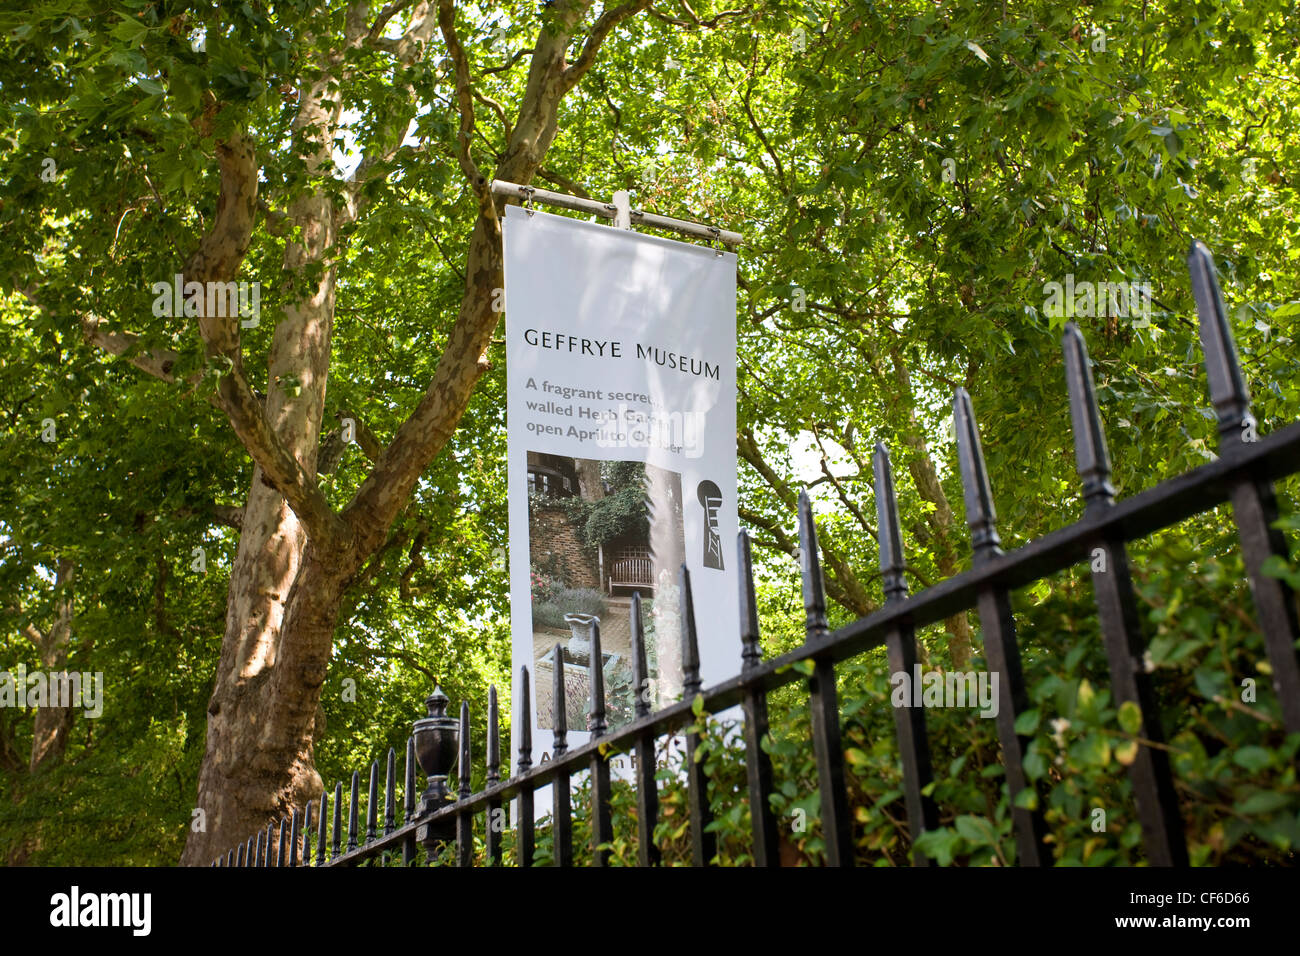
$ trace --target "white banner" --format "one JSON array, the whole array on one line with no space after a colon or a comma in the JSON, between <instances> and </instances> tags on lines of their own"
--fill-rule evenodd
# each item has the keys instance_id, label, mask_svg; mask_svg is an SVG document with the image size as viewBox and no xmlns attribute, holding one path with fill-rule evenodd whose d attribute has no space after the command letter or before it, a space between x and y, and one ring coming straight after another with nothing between
<instances>
[{"instance_id":1,"label":"white banner","mask_svg":"<svg viewBox=\"0 0 1300 956\"><path fill-rule=\"evenodd\" d=\"M590 617L600 619L607 722L611 731L631 720L636 693L647 693L655 710L681 697L678 569L684 560L690 570L704 687L733 676L740 668L736 558L736 407L735 254L546 213L507 206L504 229L507 372L509 540L515 716L511 765L517 760L520 720L531 721L534 766L551 757L556 654L564 656L569 747L587 742ZM629 608L633 594L641 594L651 681L647 688L633 687ZM530 669L531 713L520 714L520 666Z\"/></svg>"}]
</instances>

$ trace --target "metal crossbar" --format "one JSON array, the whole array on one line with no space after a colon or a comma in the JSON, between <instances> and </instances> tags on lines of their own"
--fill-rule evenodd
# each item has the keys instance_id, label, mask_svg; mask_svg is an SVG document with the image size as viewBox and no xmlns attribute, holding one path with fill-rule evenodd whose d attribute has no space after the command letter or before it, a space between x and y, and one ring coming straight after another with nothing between
<instances>
[{"instance_id":1,"label":"metal crossbar","mask_svg":"<svg viewBox=\"0 0 1300 956\"><path fill-rule=\"evenodd\" d=\"M1000 674L997 726L1020 865L1047 865L1053 861L1041 812L1021 807L1015 796L1029 786L1023 765L1028 738L1015 733L1015 720L1028 707L1010 593L1104 552L1104 571L1092 571L1093 590L1115 704L1136 703L1142 715L1138 756L1129 767L1148 861L1155 865L1186 865L1189 856L1150 681L1141 663L1144 650L1126 544L1230 502L1286 730L1300 733L1300 670L1296 602L1286 582L1261 571L1268 558L1289 553L1277 521L1273 481L1300 472L1300 422L1254 441L1254 421L1210 253L1199 241L1187 254L1220 442L1218 459L1117 503L1110 481L1111 468L1084 340L1074 323L1067 324L1064 345L1072 427L1086 513L1080 520L1007 553L1001 549L988 479L970 398L959 388L953 400L959 462L973 549L973 568L913 595L908 594L897 504L888 450L878 442L873 457L881 570L886 600L881 609L834 631L829 631L815 522L807 494L799 496L799 518L806 642L775 659L761 660L749 538L739 537L742 672L713 687L702 690L690 574L681 567L683 699L652 713L638 694L634 720L607 733L602 668L591 667L590 742L568 748L563 657L554 655L555 759L531 766L531 720L520 724L520 755L514 776L502 780L496 690L489 691L486 788L471 792L468 706L462 702L459 721L446 715L447 698L437 689L406 748L403 823L395 822L395 753L388 752L382 833L378 821L378 762L371 763L365 833L358 832L359 773L352 776L346 850L341 843L342 783L334 791L332 847L326 854L328 794L303 811L268 827L212 865L269 866L275 841L279 864L311 864L311 822L317 821L315 866L347 866L378 861L398 851L409 866L423 844L432 860L438 847L453 843L458 866L473 865L475 819L483 817L488 862L502 864L501 830L506 801L517 800L515 865L534 863L534 792L552 784L554 863L573 864L570 780L575 773L591 775L593 862L604 865L612 836L610 760L616 753L635 752L640 865L655 865L661 856L652 836L658 816L655 746L659 738L685 730L685 767L694 864L709 865L715 854L704 766L694 760L697 695L708 714L740 704L745 716L746 769L756 865L779 865L777 826L768 798L774 791L771 759L760 744L768 732L767 695L780 687L807 680L828 864L854 865L834 666L883 645L893 672L910 672L917 659L915 630L969 609L979 613L989 669ZM894 707L913 863L931 863L915 846L915 836L937 827L937 809L926 792L933 777L923 707ZM647 677L640 596L635 595L630 610L635 686ZM447 789L447 740L459 740L459 797L452 800ZM416 807L416 750L431 783ZM527 714L532 690L527 666L521 670L522 713ZM593 627L591 661L601 661L599 624Z\"/></svg>"}]
</instances>

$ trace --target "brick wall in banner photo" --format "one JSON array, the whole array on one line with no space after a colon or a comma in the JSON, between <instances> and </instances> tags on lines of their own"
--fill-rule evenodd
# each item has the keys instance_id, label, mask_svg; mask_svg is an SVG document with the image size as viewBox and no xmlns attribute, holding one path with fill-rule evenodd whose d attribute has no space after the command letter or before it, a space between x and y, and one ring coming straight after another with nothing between
<instances>
[{"instance_id":1,"label":"brick wall in banner photo","mask_svg":"<svg viewBox=\"0 0 1300 956\"><path fill-rule=\"evenodd\" d=\"M568 587L600 589L601 585L596 552L583 549L577 529L571 525L564 508L540 506L535 503L530 508L529 523L530 557L533 568L560 578Z\"/></svg>"}]
</instances>

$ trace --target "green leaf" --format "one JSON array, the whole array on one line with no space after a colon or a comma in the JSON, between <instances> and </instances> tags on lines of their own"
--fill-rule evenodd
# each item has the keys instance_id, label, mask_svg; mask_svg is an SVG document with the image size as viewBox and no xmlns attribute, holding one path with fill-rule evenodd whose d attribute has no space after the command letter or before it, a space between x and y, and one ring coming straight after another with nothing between
<instances>
[{"instance_id":1,"label":"green leaf","mask_svg":"<svg viewBox=\"0 0 1300 956\"><path fill-rule=\"evenodd\" d=\"M1257 746L1246 746L1237 750L1233 756L1233 762L1239 766L1253 772L1257 772L1266 768L1272 763L1272 755L1267 749Z\"/></svg>"},{"instance_id":2,"label":"green leaf","mask_svg":"<svg viewBox=\"0 0 1300 956\"><path fill-rule=\"evenodd\" d=\"M959 835L969 843L975 846L990 845L995 845L997 841L996 831L987 819L971 815L964 815L956 818L954 825Z\"/></svg>"},{"instance_id":3,"label":"green leaf","mask_svg":"<svg viewBox=\"0 0 1300 956\"><path fill-rule=\"evenodd\" d=\"M1274 791L1258 791L1249 797L1234 804L1234 809L1239 813L1246 815L1254 815L1271 813L1285 807L1291 802L1291 798L1287 794Z\"/></svg>"},{"instance_id":4,"label":"green leaf","mask_svg":"<svg viewBox=\"0 0 1300 956\"><path fill-rule=\"evenodd\" d=\"M1046 774L1047 764L1043 755L1032 746L1030 750L1025 756L1022 765L1026 776L1031 780L1038 780Z\"/></svg>"},{"instance_id":5,"label":"green leaf","mask_svg":"<svg viewBox=\"0 0 1300 956\"><path fill-rule=\"evenodd\" d=\"M858 748L854 747L845 751L845 756L849 763L856 767L860 767L867 766L870 762L870 758L865 752Z\"/></svg>"},{"instance_id":6,"label":"green leaf","mask_svg":"<svg viewBox=\"0 0 1300 956\"><path fill-rule=\"evenodd\" d=\"M1086 764L1094 766L1104 766L1109 762L1111 754L1109 743L1101 733L1089 733L1070 748L1070 756L1074 759Z\"/></svg>"},{"instance_id":7,"label":"green leaf","mask_svg":"<svg viewBox=\"0 0 1300 956\"><path fill-rule=\"evenodd\" d=\"M1025 736L1033 735L1037 731L1040 720L1040 713L1038 709L1034 708L1025 711L1019 714L1015 722L1015 731L1018 735Z\"/></svg>"},{"instance_id":8,"label":"green leaf","mask_svg":"<svg viewBox=\"0 0 1300 956\"><path fill-rule=\"evenodd\" d=\"M916 841L916 846L920 851L940 865L946 866L952 863L957 849L962 839L960 835L947 827L935 830L927 831L921 834Z\"/></svg>"},{"instance_id":9,"label":"green leaf","mask_svg":"<svg viewBox=\"0 0 1300 956\"><path fill-rule=\"evenodd\" d=\"M1126 733L1134 735L1138 734L1142 726L1142 716L1140 708L1135 701L1125 701L1118 710L1118 721L1120 726Z\"/></svg>"}]
</instances>

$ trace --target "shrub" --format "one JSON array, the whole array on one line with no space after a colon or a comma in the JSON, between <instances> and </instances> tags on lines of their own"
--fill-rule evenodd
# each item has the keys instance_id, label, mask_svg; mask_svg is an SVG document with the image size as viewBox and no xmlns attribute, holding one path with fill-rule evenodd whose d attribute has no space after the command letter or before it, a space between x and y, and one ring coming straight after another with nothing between
<instances>
[{"instance_id":1,"label":"shrub","mask_svg":"<svg viewBox=\"0 0 1300 956\"><path fill-rule=\"evenodd\" d=\"M554 581L550 582L551 587L538 588L536 576L534 577L533 598L533 619L535 625L562 628L567 626L564 618L565 614L580 613L602 617L607 609L604 597L598 590L586 588L567 588Z\"/></svg>"}]
</instances>

